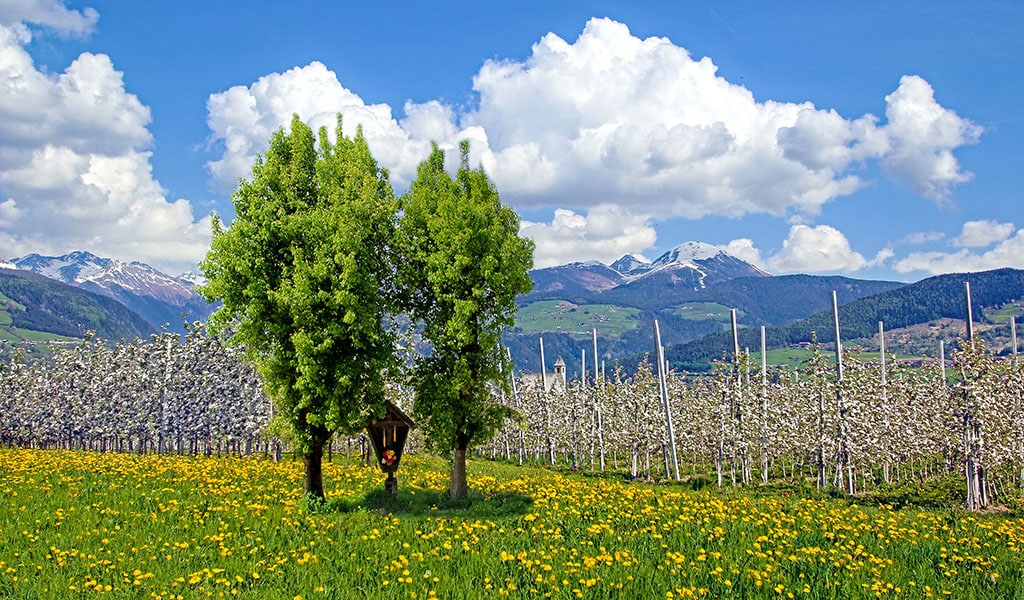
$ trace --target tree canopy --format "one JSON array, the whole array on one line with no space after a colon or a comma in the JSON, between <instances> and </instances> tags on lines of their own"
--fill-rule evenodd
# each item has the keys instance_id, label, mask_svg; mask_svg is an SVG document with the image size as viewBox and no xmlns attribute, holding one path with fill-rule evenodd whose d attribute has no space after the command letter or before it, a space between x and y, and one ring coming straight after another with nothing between
<instances>
[{"instance_id":1,"label":"tree canopy","mask_svg":"<svg viewBox=\"0 0 1024 600\"><path fill-rule=\"evenodd\" d=\"M495 401L492 391L501 380L505 360L500 348L500 332L513 325L516 296L532 288L528 272L532 265L533 242L519 236L519 218L513 210L501 204L497 191L482 168L469 168L469 142L461 143L461 164L454 179L444 170L445 153L435 145L429 158L419 166L417 176L409 191L400 199L402 215L398 236L401 253L400 280L412 318L423 324L423 337L431 344L430 354L418 357L415 372L416 393L414 416L427 433L428 444L439 452L455 452L450 487L452 497L466 496L465 451L473 444L488 440L510 414L508 408Z\"/></svg>"},{"instance_id":2,"label":"tree canopy","mask_svg":"<svg viewBox=\"0 0 1024 600\"><path fill-rule=\"evenodd\" d=\"M370 412L383 412L386 369L395 365L394 338L386 323L395 306L393 252L397 206L387 173L374 161L360 129L352 140L344 136L339 115L334 143L325 128L320 130L318 144L311 129L295 115L287 134L283 129L273 133L268 151L254 163L251 180L242 181L232 197L237 217L226 230L215 214L212 245L201 267L209 281L201 291L208 300L224 302L210 321L215 329L230 329L232 343L242 344L264 380L275 407L275 419L287 425L296 449L305 457L305 492L324 497L320 467L324 445L334 432L360 429Z\"/></svg>"}]
</instances>

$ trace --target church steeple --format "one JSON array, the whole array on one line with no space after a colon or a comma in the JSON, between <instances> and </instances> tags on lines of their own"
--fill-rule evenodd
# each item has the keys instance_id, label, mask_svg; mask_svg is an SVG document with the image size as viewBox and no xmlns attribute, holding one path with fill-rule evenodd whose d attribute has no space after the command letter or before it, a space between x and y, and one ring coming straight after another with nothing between
<instances>
[{"instance_id":1,"label":"church steeple","mask_svg":"<svg viewBox=\"0 0 1024 600\"><path fill-rule=\"evenodd\" d=\"M565 363L561 356L559 356L554 365L554 375L557 381L560 381L564 389L567 384L566 364Z\"/></svg>"}]
</instances>

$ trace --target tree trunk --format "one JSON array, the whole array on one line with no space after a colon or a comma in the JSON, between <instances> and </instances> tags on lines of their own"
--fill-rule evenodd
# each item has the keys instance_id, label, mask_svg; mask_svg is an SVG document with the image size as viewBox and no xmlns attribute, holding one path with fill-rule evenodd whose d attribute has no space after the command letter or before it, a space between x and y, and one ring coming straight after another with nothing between
<instances>
[{"instance_id":1,"label":"tree trunk","mask_svg":"<svg viewBox=\"0 0 1024 600\"><path fill-rule=\"evenodd\" d=\"M323 482L322 462L323 460L325 437L317 436L314 440L312 445L309 451L303 455L304 471L304 479L303 488L306 495L312 495L324 500L325 496Z\"/></svg>"},{"instance_id":2,"label":"tree trunk","mask_svg":"<svg viewBox=\"0 0 1024 600\"><path fill-rule=\"evenodd\" d=\"M459 436L454 456L450 478L450 489L449 487L450 498L455 499L465 498L468 492L467 483L466 460L466 454L469 443L468 437L464 436Z\"/></svg>"}]
</instances>

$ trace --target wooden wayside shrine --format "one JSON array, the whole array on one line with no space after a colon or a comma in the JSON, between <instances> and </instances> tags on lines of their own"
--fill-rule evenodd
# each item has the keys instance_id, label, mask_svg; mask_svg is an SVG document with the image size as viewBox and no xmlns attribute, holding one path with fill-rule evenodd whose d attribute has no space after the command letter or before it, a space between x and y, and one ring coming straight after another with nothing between
<instances>
[{"instance_id":1,"label":"wooden wayside shrine","mask_svg":"<svg viewBox=\"0 0 1024 600\"><path fill-rule=\"evenodd\" d=\"M397 478L395 477L409 432L416 426L413 420L394 404L389 401L385 403L386 413L383 419L375 421L367 421L366 430L373 447L379 468L388 476L385 482L385 490L392 495L397 495Z\"/></svg>"}]
</instances>

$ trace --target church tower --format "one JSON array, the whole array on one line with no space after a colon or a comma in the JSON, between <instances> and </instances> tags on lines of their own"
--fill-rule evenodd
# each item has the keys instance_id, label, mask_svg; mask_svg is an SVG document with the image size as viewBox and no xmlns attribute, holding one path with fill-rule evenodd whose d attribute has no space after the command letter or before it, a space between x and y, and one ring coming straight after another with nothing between
<instances>
[{"instance_id":1,"label":"church tower","mask_svg":"<svg viewBox=\"0 0 1024 600\"><path fill-rule=\"evenodd\" d=\"M566 364L560 355L554 365L554 376L556 381L561 383L562 389L566 389L567 383Z\"/></svg>"}]
</instances>

